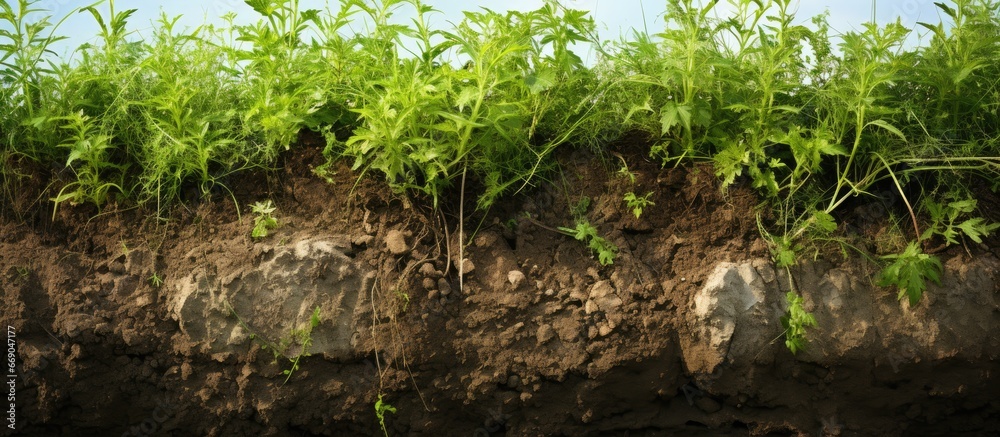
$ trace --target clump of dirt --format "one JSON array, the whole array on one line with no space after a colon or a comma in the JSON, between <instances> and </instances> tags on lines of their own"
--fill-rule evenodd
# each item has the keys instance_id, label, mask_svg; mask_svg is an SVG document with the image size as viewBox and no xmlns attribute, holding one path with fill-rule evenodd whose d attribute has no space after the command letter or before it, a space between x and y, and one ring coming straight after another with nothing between
<instances>
[{"instance_id":1,"label":"clump of dirt","mask_svg":"<svg viewBox=\"0 0 1000 437\"><path fill-rule=\"evenodd\" d=\"M388 434L509 435L981 435L1000 431L996 358L997 266L991 247L948 252L946 281L915 308L896 302L893 291L873 287L873 266L837 259L807 263L793 271L797 286L821 323L808 352L794 357L783 346L779 318L789 281L767 261L769 254L757 231L757 196L745 186L721 192L709 166L666 168L648 160L636 144L624 144L607 160L577 149L558 156L561 170L534 189L509 198L488 211L475 211L474 198L433 211L421 201L403 198L372 177L359 179L343 164L325 170L329 183L312 173L325 160L316 146L292 148L277 171L238 174L227 182L237 203L226 193L176 206L166 222L140 209L61 207L53 222L47 199L52 188L45 179L27 180L16 205L0 214L0 285L3 291L2 320L18 330L17 430L19 435L381 435L374 407L379 396L397 410L384 416ZM583 217L619 249L612 265L602 266L586 245L558 231ZM252 240L249 203L272 199L280 226L264 239ZM639 218L622 199L626 192L653 193ZM312 327L309 318L316 307L321 319ZM616 171L624 160L633 176ZM459 211L467 212L460 236Z\"/></svg>"}]
</instances>

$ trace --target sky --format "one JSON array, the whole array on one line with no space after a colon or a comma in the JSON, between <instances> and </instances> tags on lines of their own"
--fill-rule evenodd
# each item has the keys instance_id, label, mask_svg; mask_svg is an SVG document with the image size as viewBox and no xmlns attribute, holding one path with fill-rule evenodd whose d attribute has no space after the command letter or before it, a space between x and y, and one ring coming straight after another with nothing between
<instances>
[{"instance_id":1,"label":"sky","mask_svg":"<svg viewBox=\"0 0 1000 437\"><path fill-rule=\"evenodd\" d=\"M228 12L236 12L239 22L254 22L260 17L241 0L116 0L115 10L138 9L129 21L128 29L139 37L149 34L153 22L164 10L169 16L182 15L178 28L194 27L207 22L220 23L219 17ZM643 30L645 24L651 34L663 30L662 14L666 0L563 0L563 4L574 9L588 10L597 23L601 39L613 39L631 34L631 29ZM831 28L836 33L857 29L872 16L872 0L803 0L796 2L798 6L796 17L802 23L808 23L811 17L828 10ZM423 0L443 13L431 17L431 24L438 28L449 28L448 21L457 22L462 19L461 11L483 7L499 11L538 9L544 0ZM918 21L936 23L941 20L933 0L883 0L876 5L876 22L883 23L895 21L898 16L906 27L913 29ZM96 41L97 25L89 13L68 15L56 33L70 38L54 48L58 55L65 57L83 42ZM95 0L40 0L35 6L48 10L55 22L78 8L93 4ZM300 0L300 9L339 9L338 0ZM723 15L732 10L728 0L722 0L716 8L716 14ZM915 31L907 43L916 44L920 37ZM106 1L98 10L107 11ZM15 6L16 0L4 0Z\"/></svg>"}]
</instances>

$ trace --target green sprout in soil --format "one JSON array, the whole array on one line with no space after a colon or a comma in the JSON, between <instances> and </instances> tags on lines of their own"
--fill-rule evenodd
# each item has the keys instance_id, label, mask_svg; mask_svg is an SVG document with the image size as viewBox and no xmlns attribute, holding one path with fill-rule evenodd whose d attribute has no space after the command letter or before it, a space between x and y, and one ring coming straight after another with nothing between
<instances>
[{"instance_id":1,"label":"green sprout in soil","mask_svg":"<svg viewBox=\"0 0 1000 437\"><path fill-rule=\"evenodd\" d=\"M602 266L612 265L619 249L613 244L599 235L596 228L584 219L578 219L575 228L559 227L559 231L563 233L587 244L590 249L594 252Z\"/></svg>"},{"instance_id":2,"label":"green sprout in soil","mask_svg":"<svg viewBox=\"0 0 1000 437\"><path fill-rule=\"evenodd\" d=\"M650 192L643 196L638 196L633 192L629 192L624 195L624 200L629 208L630 208L637 219L639 219L645 208L656 204L649 199L654 193Z\"/></svg>"},{"instance_id":3,"label":"green sprout in soil","mask_svg":"<svg viewBox=\"0 0 1000 437\"><path fill-rule=\"evenodd\" d=\"M149 283L154 287L158 288L159 287L163 284L164 280L163 279L157 272L153 272L149 278L148 279Z\"/></svg>"},{"instance_id":4,"label":"green sprout in soil","mask_svg":"<svg viewBox=\"0 0 1000 437\"><path fill-rule=\"evenodd\" d=\"M286 384L298 369L302 358L311 356L309 350L312 345L312 330L321 323L320 306L315 307L307 323L303 327L292 329L288 337L281 339L277 344L269 341L256 333L236 312L229 303L225 302L227 309L236 318L239 325L249 333L250 339L258 342L262 349L271 350L275 359L282 358L290 361L290 367L282 372L286 377L281 385ZM290 357L287 352L297 345L298 353Z\"/></svg>"},{"instance_id":5,"label":"green sprout in soil","mask_svg":"<svg viewBox=\"0 0 1000 437\"><path fill-rule=\"evenodd\" d=\"M276 208L270 199L264 202L255 202L251 207L252 212L256 215L254 219L255 224L251 233L252 238L257 239L261 239L267 236L270 230L276 229L279 225L277 220L272 215Z\"/></svg>"},{"instance_id":6,"label":"green sprout in soil","mask_svg":"<svg viewBox=\"0 0 1000 437\"><path fill-rule=\"evenodd\" d=\"M388 433L385 424L385 417L386 413L391 413L395 414L397 411L397 409L388 403L383 401L383 395L379 394L374 407L379 424L384 433L386 437L388 437Z\"/></svg>"},{"instance_id":7,"label":"green sprout in soil","mask_svg":"<svg viewBox=\"0 0 1000 437\"><path fill-rule=\"evenodd\" d=\"M302 328L292 330L290 338L282 342L283 350L295 343L300 345L300 352L293 357L287 357L291 363L291 367L282 372L287 376L283 383L287 383L294 372L298 370L301 357L310 356L309 349L312 344L312 339L311 335L312 331L320 322L320 307L316 306L310 318L308 324Z\"/></svg>"}]
</instances>

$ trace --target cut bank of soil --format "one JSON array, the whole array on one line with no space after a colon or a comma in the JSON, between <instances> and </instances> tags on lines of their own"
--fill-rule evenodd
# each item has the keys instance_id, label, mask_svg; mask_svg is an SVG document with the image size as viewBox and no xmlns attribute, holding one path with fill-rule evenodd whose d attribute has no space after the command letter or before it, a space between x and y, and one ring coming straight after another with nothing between
<instances>
[{"instance_id":1,"label":"cut bank of soil","mask_svg":"<svg viewBox=\"0 0 1000 437\"><path fill-rule=\"evenodd\" d=\"M887 337L880 344L865 330L858 343L823 340L823 327L814 332L816 352L797 357L786 351L779 335L742 361L725 361L711 371L700 367L693 302L720 263L752 263L766 273L768 251L757 230L756 195L743 186L721 194L710 167L663 168L647 160L635 145L618 150L637 177L633 184L584 150L559 156L562 170L535 189L510 197L487 212L469 213L464 225L469 242L459 262L458 203L443 206L441 214L389 191L378 179L361 179L340 165L329 184L311 173L324 160L315 147L293 148L278 171L234 176L227 184L242 210L242 221L227 193L208 200L194 198L174 208L169 221L160 221L141 210L63 206L53 221L45 171L32 171L0 217L0 287L3 291L2 323L15 327L19 360L16 435L382 435L373 406L379 394L397 410L384 416L389 435L989 435L1000 431L998 339L989 334L998 323L996 238L964 255L960 247L942 255L952 272L974 264L982 274L955 277L985 289L973 308L983 317L968 326L961 320L936 320L959 327L955 337L938 336L932 352L896 339L899 332L941 313L932 288L921 307L896 304L893 290L877 289L863 321ZM575 225L572 210L585 197L591 202L586 216L619 251L613 265L602 268L585 245L554 230ZM313 303L323 307L322 321L313 332L315 345L284 384L290 363L271 351L292 330L304 327ZM828 255L829 262L807 263L795 273L820 290L824 273L834 268L853 278L873 278L874 267ZM249 203L273 199L281 227L260 242L250 239ZM652 205L637 219L621 200L627 191L653 192ZM802 289L811 310L827 303ZM293 343L279 352L293 356L302 351Z\"/></svg>"}]
</instances>

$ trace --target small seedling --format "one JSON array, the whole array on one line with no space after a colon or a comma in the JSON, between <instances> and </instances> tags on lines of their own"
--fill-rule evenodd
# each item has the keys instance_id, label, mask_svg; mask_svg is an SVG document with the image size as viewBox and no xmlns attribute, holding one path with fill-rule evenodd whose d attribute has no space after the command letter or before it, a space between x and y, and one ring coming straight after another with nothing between
<instances>
[{"instance_id":1,"label":"small seedling","mask_svg":"<svg viewBox=\"0 0 1000 437\"><path fill-rule=\"evenodd\" d=\"M396 408L386 402L383 402L382 397L384 397L380 393L374 407L379 424L384 433L386 437L388 437L388 433L385 424L385 413L396 413Z\"/></svg>"},{"instance_id":2,"label":"small seedling","mask_svg":"<svg viewBox=\"0 0 1000 437\"><path fill-rule=\"evenodd\" d=\"M153 272L149 278L148 279L149 283L154 287L159 288L163 283L163 279L157 272Z\"/></svg>"},{"instance_id":3,"label":"small seedling","mask_svg":"<svg viewBox=\"0 0 1000 437\"><path fill-rule=\"evenodd\" d=\"M18 274L21 278L27 278L27 277L30 273L30 269L27 267L22 266L18 266L17 265L16 270Z\"/></svg>"},{"instance_id":4,"label":"small seedling","mask_svg":"<svg viewBox=\"0 0 1000 437\"><path fill-rule=\"evenodd\" d=\"M786 300L789 306L788 311L781 319L782 326L784 327L786 339L785 343L787 348L795 355L798 351L804 350L807 342L805 335L806 327L816 327L817 323L813 315L803 309L803 298L793 291L789 291L786 295Z\"/></svg>"},{"instance_id":5,"label":"small seedling","mask_svg":"<svg viewBox=\"0 0 1000 437\"><path fill-rule=\"evenodd\" d=\"M622 165L617 172L619 176L628 179L630 184L635 184L637 175L634 172L630 171L623 158L619 158L622 159Z\"/></svg>"},{"instance_id":6,"label":"small seedling","mask_svg":"<svg viewBox=\"0 0 1000 437\"><path fill-rule=\"evenodd\" d=\"M624 200L629 208L630 208L637 219L639 218L646 207L656 204L649 199L653 195L652 191L643 196L638 196L633 192L629 192L624 195Z\"/></svg>"},{"instance_id":7,"label":"small seedling","mask_svg":"<svg viewBox=\"0 0 1000 437\"><path fill-rule=\"evenodd\" d=\"M255 202L251 207L252 212L256 215L254 228L251 233L252 238L259 239L266 237L270 231L278 227L278 221L271 215L276 209L271 200L263 202Z\"/></svg>"},{"instance_id":8,"label":"small seedling","mask_svg":"<svg viewBox=\"0 0 1000 437\"><path fill-rule=\"evenodd\" d=\"M286 349L292 342L298 342L301 346L301 350L294 358L290 357L286 357L291 363L291 367L282 372L287 376L282 385L288 382L292 375L299 367L300 359L305 356L310 356L309 349L312 343L311 331L320 323L320 307L316 306L306 327L300 329L292 330L290 339L283 341L284 345L282 349Z\"/></svg>"},{"instance_id":9,"label":"small seedling","mask_svg":"<svg viewBox=\"0 0 1000 437\"><path fill-rule=\"evenodd\" d=\"M911 307L916 305L921 298L928 279L940 285L940 276L942 269L942 264L937 258L928 254L923 253L918 242L911 242L902 254L885 255L881 258L894 261L882 270L879 281L879 286L896 286L899 290L898 299L902 300L904 296L908 296Z\"/></svg>"},{"instance_id":10,"label":"small seedling","mask_svg":"<svg viewBox=\"0 0 1000 437\"><path fill-rule=\"evenodd\" d=\"M284 358L291 362L291 367L282 372L286 377L282 384L283 385L289 381L293 373L299 369L299 364L302 357L310 356L309 349L312 344L311 332L321 321L319 306L315 307L309 320L305 327L297 329L292 329L289 336L280 340L277 344L271 342L254 332L252 328L239 316L229 303L225 302L226 307L236 319L238 324L245 330L250 332L249 338L257 342L263 350L271 350L275 359ZM286 354L290 347L297 343L300 347L299 352L293 357Z\"/></svg>"},{"instance_id":11,"label":"small seedling","mask_svg":"<svg viewBox=\"0 0 1000 437\"><path fill-rule=\"evenodd\" d=\"M587 243L588 247L596 254L601 265L605 266L613 264L618 248L613 244L609 242L599 235L596 228L585 219L578 219L577 223L575 228L560 227L559 231L580 241Z\"/></svg>"},{"instance_id":12,"label":"small seedling","mask_svg":"<svg viewBox=\"0 0 1000 437\"><path fill-rule=\"evenodd\" d=\"M397 298L403 303L402 313L406 311L410 302L410 298L408 294L398 289L393 290Z\"/></svg>"},{"instance_id":13,"label":"small seedling","mask_svg":"<svg viewBox=\"0 0 1000 437\"><path fill-rule=\"evenodd\" d=\"M572 216L579 218L585 216L587 211L589 208L591 203L591 199L586 196L582 196L578 202L572 205L570 211Z\"/></svg>"}]
</instances>

